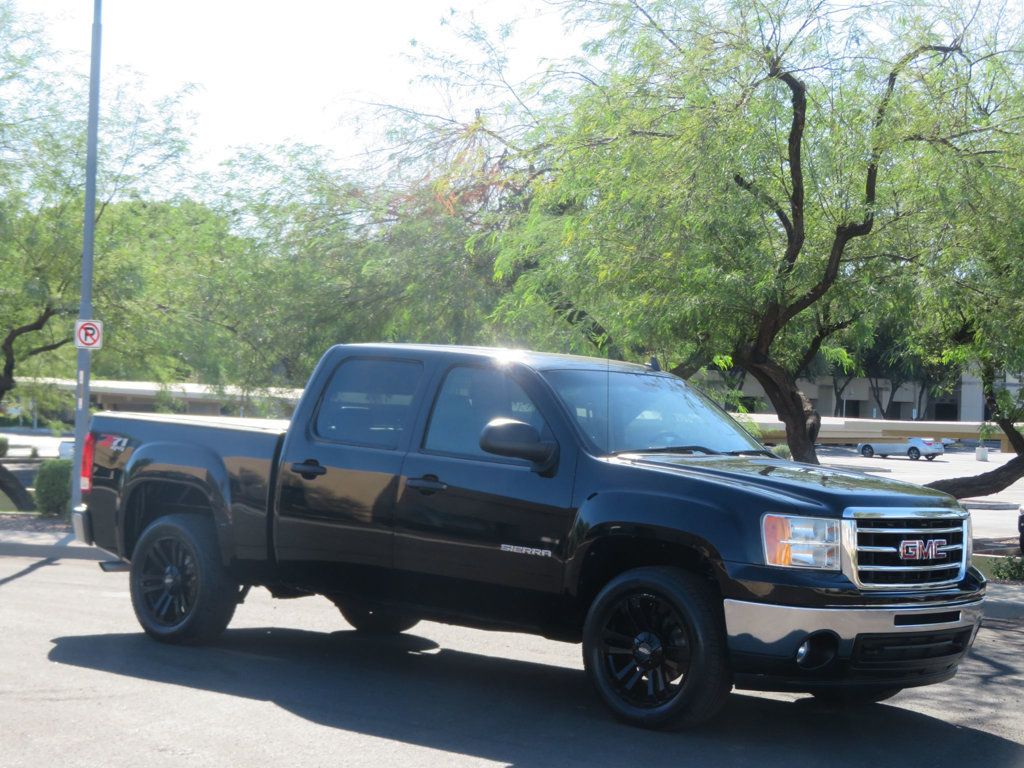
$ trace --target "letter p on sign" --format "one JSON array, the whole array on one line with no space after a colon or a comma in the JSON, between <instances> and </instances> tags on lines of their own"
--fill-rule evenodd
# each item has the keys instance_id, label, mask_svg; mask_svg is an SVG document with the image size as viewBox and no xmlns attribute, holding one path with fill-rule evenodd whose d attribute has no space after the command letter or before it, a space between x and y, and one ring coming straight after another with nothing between
<instances>
[{"instance_id":1,"label":"letter p on sign","mask_svg":"<svg viewBox=\"0 0 1024 768\"><path fill-rule=\"evenodd\" d=\"M75 326L75 341L76 347L83 349L96 350L102 347L103 326L101 321L95 320L78 320Z\"/></svg>"}]
</instances>

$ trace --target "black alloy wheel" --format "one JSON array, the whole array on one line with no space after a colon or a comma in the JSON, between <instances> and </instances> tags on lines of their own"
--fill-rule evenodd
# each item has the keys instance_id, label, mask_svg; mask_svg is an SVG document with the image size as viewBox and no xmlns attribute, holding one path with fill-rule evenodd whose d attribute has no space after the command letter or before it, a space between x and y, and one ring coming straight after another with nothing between
<instances>
[{"instance_id":1,"label":"black alloy wheel","mask_svg":"<svg viewBox=\"0 0 1024 768\"><path fill-rule=\"evenodd\" d=\"M908 451L907 454L910 459L915 461L919 460L921 456L921 452L918 448L911 446Z\"/></svg>"},{"instance_id":2,"label":"black alloy wheel","mask_svg":"<svg viewBox=\"0 0 1024 768\"><path fill-rule=\"evenodd\" d=\"M132 602L139 623L148 634L158 640L171 643L200 643L215 640L228 625L239 600L239 585L230 575L222 562L213 521L209 518L195 514L176 514L156 519L141 535L132 553L129 582Z\"/></svg>"},{"instance_id":3,"label":"black alloy wheel","mask_svg":"<svg viewBox=\"0 0 1024 768\"><path fill-rule=\"evenodd\" d=\"M153 541L144 554L140 588L146 611L157 624L169 627L179 623L186 618L195 606L198 589L198 572L195 556L177 537L166 536Z\"/></svg>"},{"instance_id":4,"label":"black alloy wheel","mask_svg":"<svg viewBox=\"0 0 1024 768\"><path fill-rule=\"evenodd\" d=\"M600 696L616 716L632 724L652 728L677 728L701 723L713 717L722 706L732 685L719 599L711 583L696 574L670 567L647 567L627 571L611 581L594 600L585 623L583 645L585 667Z\"/></svg>"},{"instance_id":5,"label":"black alloy wheel","mask_svg":"<svg viewBox=\"0 0 1024 768\"><path fill-rule=\"evenodd\" d=\"M866 458L872 458L875 453L872 446L868 445L864 445L861 450L862 456Z\"/></svg>"},{"instance_id":6,"label":"black alloy wheel","mask_svg":"<svg viewBox=\"0 0 1024 768\"><path fill-rule=\"evenodd\" d=\"M616 692L622 699L639 708L651 708L666 703L679 693L690 669L692 640L689 627L671 603L657 594L646 592L632 592L621 597L612 609L601 634L601 651L604 665Z\"/></svg>"}]
</instances>

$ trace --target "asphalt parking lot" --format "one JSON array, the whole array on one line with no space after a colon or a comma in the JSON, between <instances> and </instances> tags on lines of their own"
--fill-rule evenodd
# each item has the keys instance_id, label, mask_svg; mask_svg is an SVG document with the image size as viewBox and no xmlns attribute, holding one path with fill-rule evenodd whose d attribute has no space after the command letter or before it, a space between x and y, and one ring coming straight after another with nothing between
<instances>
[{"instance_id":1,"label":"asphalt parking lot","mask_svg":"<svg viewBox=\"0 0 1024 768\"><path fill-rule=\"evenodd\" d=\"M16 535L6 531L0 541L0 766L38 768L57 766L445 766L795 766L1024 766L1024 614L1019 587L998 617L989 619L960 675L948 683L903 693L889 702L853 712L826 707L796 695L735 693L720 719L698 731L670 734L642 731L613 722L588 688L577 646L530 637L422 623L404 636L381 639L356 635L325 599L275 601L260 589L250 594L219 646L203 648L169 647L148 640L137 627L129 604L126 574L103 574L96 566L94 549L52 545L54 534Z\"/></svg>"}]
</instances>

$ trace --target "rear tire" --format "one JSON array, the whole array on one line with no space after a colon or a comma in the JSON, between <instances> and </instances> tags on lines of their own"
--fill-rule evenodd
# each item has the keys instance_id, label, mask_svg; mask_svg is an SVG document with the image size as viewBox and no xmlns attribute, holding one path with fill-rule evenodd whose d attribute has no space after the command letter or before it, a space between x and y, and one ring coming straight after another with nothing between
<instances>
[{"instance_id":1,"label":"rear tire","mask_svg":"<svg viewBox=\"0 0 1024 768\"><path fill-rule=\"evenodd\" d=\"M720 598L711 585L695 574L671 567L647 567L630 570L610 581L594 600L587 615L583 635L583 654L586 671L602 700L618 718L644 728L679 728L696 725L712 718L725 703L732 686Z\"/></svg>"},{"instance_id":2,"label":"rear tire","mask_svg":"<svg viewBox=\"0 0 1024 768\"><path fill-rule=\"evenodd\" d=\"M911 460L916 461L920 459L921 453L919 449L915 447L909 447L907 454Z\"/></svg>"},{"instance_id":3,"label":"rear tire","mask_svg":"<svg viewBox=\"0 0 1024 768\"><path fill-rule=\"evenodd\" d=\"M144 530L133 551L129 579L132 604L139 623L147 634L163 643L207 643L219 637L230 622L238 602L239 584L231 578L221 560L215 529L211 519L195 514L176 514L157 519Z\"/></svg>"},{"instance_id":4,"label":"rear tire","mask_svg":"<svg viewBox=\"0 0 1024 768\"><path fill-rule=\"evenodd\" d=\"M370 634L397 634L407 631L419 623L419 618L396 612L388 611L375 607L358 606L351 604L337 604L344 619L358 631Z\"/></svg>"},{"instance_id":5,"label":"rear tire","mask_svg":"<svg viewBox=\"0 0 1024 768\"><path fill-rule=\"evenodd\" d=\"M867 688L850 688L822 689L812 693L815 699L827 704L850 707L865 706L889 699L901 692L903 688L879 687L881 688L869 687Z\"/></svg>"},{"instance_id":6,"label":"rear tire","mask_svg":"<svg viewBox=\"0 0 1024 768\"><path fill-rule=\"evenodd\" d=\"M868 445L864 445L861 450L861 455L866 458L872 458L875 452L872 446Z\"/></svg>"}]
</instances>

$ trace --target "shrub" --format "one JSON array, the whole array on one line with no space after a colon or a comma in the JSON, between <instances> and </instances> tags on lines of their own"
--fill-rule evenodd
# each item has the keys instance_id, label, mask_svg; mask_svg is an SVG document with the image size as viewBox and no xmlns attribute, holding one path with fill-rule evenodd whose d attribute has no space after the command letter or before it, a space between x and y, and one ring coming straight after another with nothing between
<instances>
[{"instance_id":1,"label":"shrub","mask_svg":"<svg viewBox=\"0 0 1024 768\"><path fill-rule=\"evenodd\" d=\"M0 436L0 458L6 457L8 452L9 446L9 442L6 437Z\"/></svg>"},{"instance_id":2,"label":"shrub","mask_svg":"<svg viewBox=\"0 0 1024 768\"><path fill-rule=\"evenodd\" d=\"M1009 557L997 561L992 568L992 573L996 578L1008 580L1024 580L1024 557Z\"/></svg>"},{"instance_id":3,"label":"shrub","mask_svg":"<svg viewBox=\"0 0 1024 768\"><path fill-rule=\"evenodd\" d=\"M71 461L60 459L44 461L41 465L35 481L35 492L37 508L44 514L59 515L66 515L70 496Z\"/></svg>"},{"instance_id":4,"label":"shrub","mask_svg":"<svg viewBox=\"0 0 1024 768\"><path fill-rule=\"evenodd\" d=\"M786 444L780 444L771 448L771 452L780 458L787 460L792 460L792 453L790 447Z\"/></svg>"}]
</instances>

